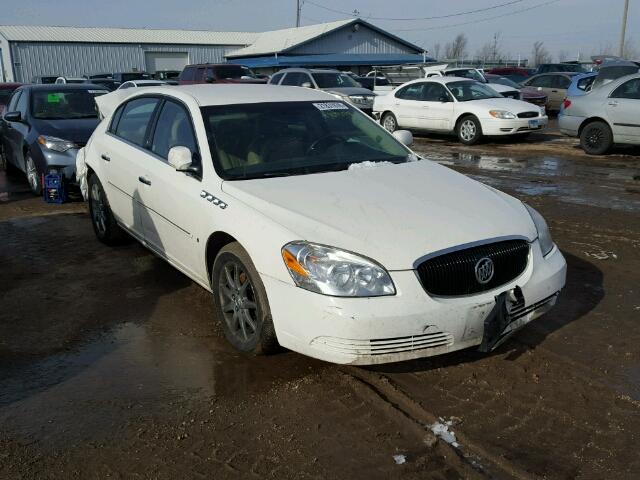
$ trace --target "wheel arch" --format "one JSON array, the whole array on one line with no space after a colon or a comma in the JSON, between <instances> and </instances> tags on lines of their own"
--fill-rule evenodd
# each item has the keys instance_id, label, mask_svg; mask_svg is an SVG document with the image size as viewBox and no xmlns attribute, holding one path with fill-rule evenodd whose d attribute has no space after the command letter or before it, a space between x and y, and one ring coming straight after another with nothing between
<instances>
[{"instance_id":1,"label":"wheel arch","mask_svg":"<svg viewBox=\"0 0 640 480\"><path fill-rule=\"evenodd\" d=\"M469 112L464 112L466 113L461 113L456 119L454 125L454 131L456 131L457 132L459 125L462 120L467 117L474 117L480 124L482 128L482 123L477 115L473 113Z\"/></svg>"},{"instance_id":2,"label":"wheel arch","mask_svg":"<svg viewBox=\"0 0 640 480\"><path fill-rule=\"evenodd\" d=\"M607 120L602 117L593 116L583 121L579 127L578 132L578 137L580 137L585 127L594 122L599 121L605 123L613 133L613 130L611 126Z\"/></svg>"},{"instance_id":3,"label":"wheel arch","mask_svg":"<svg viewBox=\"0 0 640 480\"><path fill-rule=\"evenodd\" d=\"M207 273L207 277L210 281L214 260L222 248L227 245L234 242L239 242L236 238L229 234L223 231L215 231L208 237L205 250L205 257Z\"/></svg>"}]
</instances>

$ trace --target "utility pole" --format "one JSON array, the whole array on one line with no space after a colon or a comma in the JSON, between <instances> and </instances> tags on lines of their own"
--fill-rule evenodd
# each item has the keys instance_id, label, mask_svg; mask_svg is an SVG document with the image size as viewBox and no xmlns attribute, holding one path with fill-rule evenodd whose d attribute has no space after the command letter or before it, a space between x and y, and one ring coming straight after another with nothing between
<instances>
[{"instance_id":1,"label":"utility pole","mask_svg":"<svg viewBox=\"0 0 640 480\"><path fill-rule=\"evenodd\" d=\"M296 27L300 27L301 6L300 1L300 0L297 0L296 13Z\"/></svg>"},{"instance_id":2,"label":"utility pole","mask_svg":"<svg viewBox=\"0 0 640 480\"><path fill-rule=\"evenodd\" d=\"M625 4L622 23L621 37L620 41L619 52L619 56L622 57L624 56L624 52L626 32L628 14L629 4L629 0L625 0Z\"/></svg>"}]
</instances>

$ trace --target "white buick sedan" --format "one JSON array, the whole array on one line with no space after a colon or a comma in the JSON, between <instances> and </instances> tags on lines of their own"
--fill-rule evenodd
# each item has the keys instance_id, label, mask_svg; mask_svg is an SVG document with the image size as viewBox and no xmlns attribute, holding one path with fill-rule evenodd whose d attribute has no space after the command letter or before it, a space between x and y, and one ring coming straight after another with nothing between
<instances>
[{"instance_id":1,"label":"white buick sedan","mask_svg":"<svg viewBox=\"0 0 640 480\"><path fill-rule=\"evenodd\" d=\"M391 134L354 107L329 94L309 89L252 85L191 86L130 89L131 95L111 94L98 99L104 119L78 158L80 175L87 174L91 222L99 240L109 245L117 244L125 231L212 293L215 310L230 344L243 351L269 353L280 345L304 354L336 363L373 364L430 356L469 347L490 351L515 330L550 309L565 283L566 262L551 238L545 221L535 210L516 199L433 162L419 158L401 142L410 143L410 132Z\"/></svg>"},{"instance_id":2,"label":"white buick sedan","mask_svg":"<svg viewBox=\"0 0 640 480\"><path fill-rule=\"evenodd\" d=\"M374 98L373 114L387 130L392 132L400 128L456 134L461 143L469 145L477 143L485 136L521 135L545 128L549 122L544 108L522 101L504 97L485 84L470 79L453 77L432 77L406 83L384 96L378 96Z\"/></svg>"}]
</instances>

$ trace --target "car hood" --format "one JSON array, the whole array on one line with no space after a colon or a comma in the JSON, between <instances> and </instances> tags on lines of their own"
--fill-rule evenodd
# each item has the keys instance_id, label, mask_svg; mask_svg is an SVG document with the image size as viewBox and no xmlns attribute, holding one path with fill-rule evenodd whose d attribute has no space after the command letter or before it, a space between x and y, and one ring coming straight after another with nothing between
<instances>
[{"instance_id":1,"label":"car hood","mask_svg":"<svg viewBox=\"0 0 640 480\"><path fill-rule=\"evenodd\" d=\"M92 118L88 119L49 120L33 120L33 125L39 135L44 135L56 137L84 145L90 137L100 121L98 118Z\"/></svg>"},{"instance_id":2,"label":"car hood","mask_svg":"<svg viewBox=\"0 0 640 480\"><path fill-rule=\"evenodd\" d=\"M365 88L359 87L337 87L335 88L327 88L322 90L328 93L334 93L342 96L359 95L363 95L372 96L374 95L372 91Z\"/></svg>"},{"instance_id":3,"label":"car hood","mask_svg":"<svg viewBox=\"0 0 640 480\"><path fill-rule=\"evenodd\" d=\"M475 107L486 108L487 110L496 109L506 110L516 114L525 112L536 111L537 108L530 103L519 100L504 98L492 98L494 99L473 100L466 102L461 102L462 104L469 103L473 104Z\"/></svg>"},{"instance_id":4,"label":"car hood","mask_svg":"<svg viewBox=\"0 0 640 480\"><path fill-rule=\"evenodd\" d=\"M390 270L413 270L415 261L425 255L455 246L501 237L520 236L532 240L538 235L528 212L520 201L431 161L423 160L402 164L375 164L370 168L360 164L345 171L265 179L224 182L222 188L228 195L259 211L294 234L298 239L337 247L375 259Z\"/></svg>"},{"instance_id":5,"label":"car hood","mask_svg":"<svg viewBox=\"0 0 640 480\"><path fill-rule=\"evenodd\" d=\"M487 83L486 85L494 90L499 93L507 92L520 91L516 88L510 87L505 85L494 83Z\"/></svg>"}]
</instances>

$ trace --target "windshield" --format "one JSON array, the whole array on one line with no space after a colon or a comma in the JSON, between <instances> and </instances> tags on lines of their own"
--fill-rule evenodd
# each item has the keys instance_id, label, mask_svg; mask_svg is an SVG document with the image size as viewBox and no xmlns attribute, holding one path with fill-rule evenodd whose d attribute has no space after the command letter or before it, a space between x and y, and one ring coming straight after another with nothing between
<instances>
[{"instance_id":1,"label":"windshield","mask_svg":"<svg viewBox=\"0 0 640 480\"><path fill-rule=\"evenodd\" d=\"M506 86L517 89L523 88L515 82L507 78L503 77L493 77L493 76L487 78L489 82L490 83L494 83Z\"/></svg>"},{"instance_id":2,"label":"windshield","mask_svg":"<svg viewBox=\"0 0 640 480\"><path fill-rule=\"evenodd\" d=\"M215 67L216 78L221 79L239 79L246 74L243 70L244 67L237 65L224 65L220 66Z\"/></svg>"},{"instance_id":3,"label":"windshield","mask_svg":"<svg viewBox=\"0 0 640 480\"><path fill-rule=\"evenodd\" d=\"M459 70L454 70L445 72L447 76L452 76L472 79L483 83L487 83L485 79L477 70L473 69L461 69Z\"/></svg>"},{"instance_id":4,"label":"windshield","mask_svg":"<svg viewBox=\"0 0 640 480\"><path fill-rule=\"evenodd\" d=\"M94 98L109 92L106 90L32 90L32 104L31 111L34 118L39 119L65 119L98 118L98 110Z\"/></svg>"},{"instance_id":5,"label":"windshield","mask_svg":"<svg viewBox=\"0 0 640 480\"><path fill-rule=\"evenodd\" d=\"M322 73L313 73L312 75L315 81L320 89L331 88L354 87L360 87L360 85L350 77L348 75L344 74L328 72Z\"/></svg>"},{"instance_id":6,"label":"windshield","mask_svg":"<svg viewBox=\"0 0 640 480\"><path fill-rule=\"evenodd\" d=\"M347 169L352 163L385 161L396 163L406 162L413 154L382 128L373 122L358 110L340 101L322 102L292 102L249 104L203 107L202 112L216 170L224 180L238 180L308 174Z\"/></svg>"},{"instance_id":7,"label":"windshield","mask_svg":"<svg viewBox=\"0 0 640 480\"><path fill-rule=\"evenodd\" d=\"M502 98L502 96L492 89L484 84L472 81L460 81L456 82L451 82L446 84L446 85L458 102L462 102L476 100L480 100L492 98Z\"/></svg>"}]
</instances>

